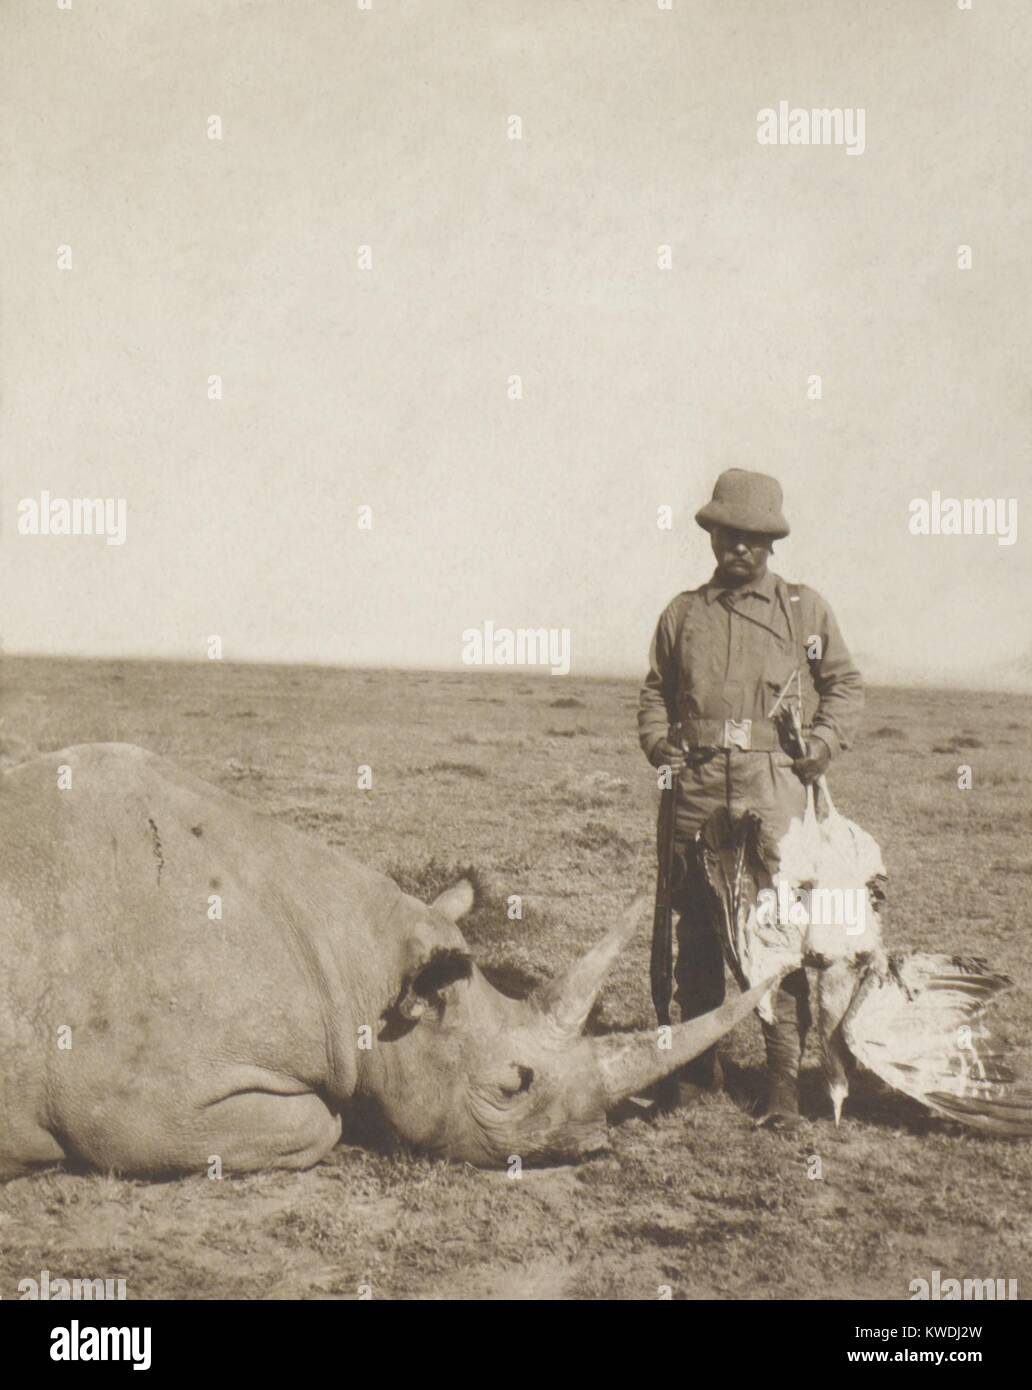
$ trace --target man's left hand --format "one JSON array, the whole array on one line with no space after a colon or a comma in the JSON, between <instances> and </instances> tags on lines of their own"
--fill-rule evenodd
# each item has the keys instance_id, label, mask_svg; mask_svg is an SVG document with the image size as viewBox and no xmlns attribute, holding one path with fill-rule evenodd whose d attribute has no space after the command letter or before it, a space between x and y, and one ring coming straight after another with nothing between
<instances>
[{"instance_id":1,"label":"man's left hand","mask_svg":"<svg viewBox=\"0 0 1032 1390\"><path fill-rule=\"evenodd\" d=\"M792 766L795 773L806 786L815 782L826 772L831 760L831 752L829 746L819 736L811 735L808 744L808 751L806 755L794 760Z\"/></svg>"}]
</instances>

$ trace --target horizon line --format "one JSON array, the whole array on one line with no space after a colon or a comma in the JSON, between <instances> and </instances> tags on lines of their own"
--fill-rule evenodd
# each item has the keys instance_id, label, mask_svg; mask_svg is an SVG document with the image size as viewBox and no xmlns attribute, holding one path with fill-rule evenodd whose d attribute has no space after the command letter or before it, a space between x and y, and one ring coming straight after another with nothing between
<instances>
[{"instance_id":1,"label":"horizon line","mask_svg":"<svg viewBox=\"0 0 1032 1390\"><path fill-rule=\"evenodd\" d=\"M644 679L629 669L556 674L545 668L513 665L504 667L476 665L441 666L394 663L374 665L332 661L304 660L289 661L257 657L212 659L172 656L86 654L9 651L0 650L0 668L5 660L75 662L86 663L253 667L292 670L303 669L365 673L391 673L488 676L498 678L513 676L546 680L625 681ZM914 673L886 679L864 679L864 686L871 689L921 688L961 693L995 693L1013 695L1032 695L1032 679L1026 688L1002 685L966 685L964 677L952 678L939 675L922 676Z\"/></svg>"}]
</instances>

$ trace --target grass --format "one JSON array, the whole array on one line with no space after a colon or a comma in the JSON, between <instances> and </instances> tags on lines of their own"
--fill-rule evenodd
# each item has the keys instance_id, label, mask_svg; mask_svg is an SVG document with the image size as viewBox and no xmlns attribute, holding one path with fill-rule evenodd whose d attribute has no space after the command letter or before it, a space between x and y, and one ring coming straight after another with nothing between
<instances>
[{"instance_id":1,"label":"grass","mask_svg":"<svg viewBox=\"0 0 1032 1390\"><path fill-rule=\"evenodd\" d=\"M440 760L424 768L414 769L419 775L432 774L449 774L466 778L485 779L489 777L488 770L478 765L462 762Z\"/></svg>"},{"instance_id":2,"label":"grass","mask_svg":"<svg viewBox=\"0 0 1032 1390\"><path fill-rule=\"evenodd\" d=\"M612 1152L580 1166L524 1170L520 1179L432 1161L396 1148L341 1144L328 1163L306 1173L157 1183L56 1171L0 1187L0 1296L14 1298L20 1278L126 1276L129 1298L356 1298L366 1285L376 1298L655 1299L666 1285L676 1298L905 1298L914 1277L1010 1277L1032 1290L1032 1146L968 1135L862 1077L836 1132L809 1051L802 1086L807 1127L791 1142L753 1127L763 1081L760 1029L747 1023L726 1042L728 1089L692 1112L626 1118L611 1127ZM553 700L554 680L496 675L5 660L0 752L10 760L77 742L120 739L148 746L308 833L348 848L426 900L466 873L476 881L477 904L463 928L473 953L498 987L523 994L583 951L652 875L656 784L635 743L634 682L579 681L582 695ZM1027 918L1032 751L1027 698L929 691L873 690L858 748L831 767L834 800L881 842L890 874L886 935L890 945L982 955L1017 981L993 1029L1016 1040L1032 1075L1032 965ZM646 926L616 967L591 1025L598 1030L651 1025ZM591 743L569 740L551 724L558 708L591 707ZM957 788L957 762L972 766L971 790ZM373 789L357 790L358 766L373 768ZM460 746L476 750L477 763L454 760ZM512 895L520 897L521 917L507 915Z\"/></svg>"}]
</instances>

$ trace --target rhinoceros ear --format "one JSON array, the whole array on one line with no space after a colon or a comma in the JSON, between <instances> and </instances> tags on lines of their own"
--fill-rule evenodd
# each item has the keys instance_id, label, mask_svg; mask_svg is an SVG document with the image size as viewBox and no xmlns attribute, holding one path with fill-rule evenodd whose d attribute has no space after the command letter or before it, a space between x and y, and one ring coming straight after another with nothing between
<instances>
[{"instance_id":1,"label":"rhinoceros ear","mask_svg":"<svg viewBox=\"0 0 1032 1390\"><path fill-rule=\"evenodd\" d=\"M449 948L435 948L428 957L407 979L397 1006L399 1014L405 1019L415 1020L421 1017L430 1006L443 1015L455 985L471 980L473 967L472 959L466 952Z\"/></svg>"},{"instance_id":2,"label":"rhinoceros ear","mask_svg":"<svg viewBox=\"0 0 1032 1390\"><path fill-rule=\"evenodd\" d=\"M444 891L430 904L432 909L441 913L452 922L456 922L473 908L475 896L473 885L468 878L462 878Z\"/></svg>"}]
</instances>

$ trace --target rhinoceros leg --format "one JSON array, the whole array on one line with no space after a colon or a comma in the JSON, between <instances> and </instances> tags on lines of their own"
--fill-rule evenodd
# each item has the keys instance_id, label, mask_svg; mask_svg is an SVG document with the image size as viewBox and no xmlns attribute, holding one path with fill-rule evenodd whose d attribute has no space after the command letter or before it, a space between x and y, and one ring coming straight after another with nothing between
<instances>
[{"instance_id":1,"label":"rhinoceros leg","mask_svg":"<svg viewBox=\"0 0 1032 1390\"><path fill-rule=\"evenodd\" d=\"M135 1111L130 1115L109 1112L90 1134L67 1135L70 1156L96 1169L140 1176L210 1173L217 1158L224 1176L273 1168L302 1169L316 1165L334 1146L340 1137L341 1122L314 1093L282 1094L259 1091L240 1092L192 1110L161 1111L148 1121Z\"/></svg>"},{"instance_id":2,"label":"rhinoceros leg","mask_svg":"<svg viewBox=\"0 0 1032 1390\"><path fill-rule=\"evenodd\" d=\"M30 1133L20 1131L15 1135L8 1135L0 1145L0 1182L26 1175L43 1167L61 1163L67 1157L61 1146L47 1130L34 1127Z\"/></svg>"},{"instance_id":3,"label":"rhinoceros leg","mask_svg":"<svg viewBox=\"0 0 1032 1390\"><path fill-rule=\"evenodd\" d=\"M314 1094L280 1095L258 1092L235 1094L218 1102L206 1111L206 1130L212 1136L209 1152L220 1156L224 1173L255 1171L272 1168L304 1169L315 1165L334 1148L341 1135L341 1118L330 1111L322 1100Z\"/></svg>"}]
</instances>

